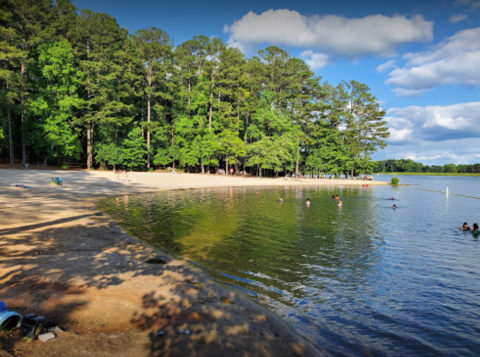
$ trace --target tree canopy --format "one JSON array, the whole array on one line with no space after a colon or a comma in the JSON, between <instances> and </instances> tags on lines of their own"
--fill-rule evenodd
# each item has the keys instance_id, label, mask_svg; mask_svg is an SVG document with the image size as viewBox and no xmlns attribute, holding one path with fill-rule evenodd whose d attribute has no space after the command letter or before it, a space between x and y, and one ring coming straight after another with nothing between
<instances>
[{"instance_id":1,"label":"tree canopy","mask_svg":"<svg viewBox=\"0 0 480 357\"><path fill-rule=\"evenodd\" d=\"M197 36L176 46L165 30L151 27L130 34L110 15L85 9L77 11L69 0L54 1L2 0L0 23L0 156L7 158L12 164L17 157L24 163L45 160L55 164L72 163L101 168L122 167L139 170L169 166L199 173L223 168L263 175L276 175L288 173L347 173L351 175L372 171L371 154L386 146L385 140L389 135L383 110L367 85L354 80L344 81L335 86L317 77L301 59L292 57L281 48L270 46L258 52L258 56L248 58L237 48L228 47L220 38Z\"/></svg>"}]
</instances>

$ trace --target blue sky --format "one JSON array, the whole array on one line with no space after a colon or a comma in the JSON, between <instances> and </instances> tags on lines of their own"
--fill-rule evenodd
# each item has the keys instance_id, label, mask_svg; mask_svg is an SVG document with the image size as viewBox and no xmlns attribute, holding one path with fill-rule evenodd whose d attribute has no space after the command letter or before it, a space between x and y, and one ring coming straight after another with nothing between
<instances>
[{"instance_id":1,"label":"blue sky","mask_svg":"<svg viewBox=\"0 0 480 357\"><path fill-rule=\"evenodd\" d=\"M181 1L73 0L75 6L109 14L132 33L139 29L154 26L166 31L177 45L197 35L217 36L222 38L232 46L237 46L249 57L269 45L276 45L288 51L290 55L301 58L323 79L335 85L342 80L355 79L368 85L385 110L391 134L388 147L374 155L373 159L408 158L427 164L466 163L480 163L480 54L480 0L421 0L406 0L399 2L377 1L245 1L228 3L224 1Z\"/></svg>"}]
</instances>

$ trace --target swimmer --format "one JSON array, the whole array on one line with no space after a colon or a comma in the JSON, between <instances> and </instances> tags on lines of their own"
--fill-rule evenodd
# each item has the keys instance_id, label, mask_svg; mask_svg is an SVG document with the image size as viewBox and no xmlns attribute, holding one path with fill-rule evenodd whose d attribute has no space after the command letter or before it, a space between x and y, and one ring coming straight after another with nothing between
<instances>
[{"instance_id":1,"label":"swimmer","mask_svg":"<svg viewBox=\"0 0 480 357\"><path fill-rule=\"evenodd\" d=\"M397 208L395 204L393 204L392 208L395 210Z\"/></svg>"},{"instance_id":2,"label":"swimmer","mask_svg":"<svg viewBox=\"0 0 480 357\"><path fill-rule=\"evenodd\" d=\"M282 196L279 196L279 202L281 202L282 204L283 200Z\"/></svg>"},{"instance_id":3,"label":"swimmer","mask_svg":"<svg viewBox=\"0 0 480 357\"><path fill-rule=\"evenodd\" d=\"M308 208L310 206L310 202L309 198L307 198L306 205Z\"/></svg>"},{"instance_id":4,"label":"swimmer","mask_svg":"<svg viewBox=\"0 0 480 357\"><path fill-rule=\"evenodd\" d=\"M343 201L341 200L338 201L338 206L341 207L342 207L343 203Z\"/></svg>"},{"instance_id":5,"label":"swimmer","mask_svg":"<svg viewBox=\"0 0 480 357\"><path fill-rule=\"evenodd\" d=\"M476 223L473 224L472 233L476 234L480 234L480 230L478 224Z\"/></svg>"},{"instance_id":6,"label":"swimmer","mask_svg":"<svg viewBox=\"0 0 480 357\"><path fill-rule=\"evenodd\" d=\"M459 228L464 231L468 231L471 230L467 223L468 222L464 222L464 224Z\"/></svg>"}]
</instances>

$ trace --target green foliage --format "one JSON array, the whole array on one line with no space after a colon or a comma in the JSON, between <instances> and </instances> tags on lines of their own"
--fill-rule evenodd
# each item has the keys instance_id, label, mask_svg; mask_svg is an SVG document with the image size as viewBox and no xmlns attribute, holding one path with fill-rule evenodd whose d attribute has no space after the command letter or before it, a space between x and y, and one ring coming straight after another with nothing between
<instances>
[{"instance_id":1,"label":"green foliage","mask_svg":"<svg viewBox=\"0 0 480 357\"><path fill-rule=\"evenodd\" d=\"M146 156L147 152L144 138L142 135L142 129L137 127L130 131L128 138L124 140L123 145L122 155L123 159L123 163L133 171L134 166L137 169L146 164Z\"/></svg>"},{"instance_id":2,"label":"green foliage","mask_svg":"<svg viewBox=\"0 0 480 357\"><path fill-rule=\"evenodd\" d=\"M123 155L124 149L115 145L114 143L107 144L101 143L97 148L96 160L110 165L118 165L122 164L124 160Z\"/></svg>"},{"instance_id":3,"label":"green foliage","mask_svg":"<svg viewBox=\"0 0 480 357\"><path fill-rule=\"evenodd\" d=\"M435 173L440 174L445 173L449 174L462 173L470 173L468 174L480 173L480 164L469 164L471 165L461 164L457 165L451 164L447 164L442 166L436 165L430 166L415 162L409 159L403 159L399 160L386 160L374 162L374 172L392 172L405 173Z\"/></svg>"},{"instance_id":4,"label":"green foliage","mask_svg":"<svg viewBox=\"0 0 480 357\"><path fill-rule=\"evenodd\" d=\"M400 180L398 177L393 177L392 179L391 177L391 184L394 185L399 185L397 184L401 181Z\"/></svg>"},{"instance_id":5,"label":"green foliage","mask_svg":"<svg viewBox=\"0 0 480 357\"><path fill-rule=\"evenodd\" d=\"M66 159L83 160L89 168L96 166L126 165L132 169L150 168L150 164L197 170L227 167L270 175L297 170L339 174L372 172L371 153L384 147L388 132L384 118L385 114L367 85L354 81L345 81L334 87L315 75L301 59L292 57L283 49L272 46L258 52L258 56L247 59L239 49L227 46L219 37L196 36L176 46L164 30L153 27L139 30L131 35L111 16L86 9L77 11L69 0L10 0L3 3L0 18L0 150L10 152L12 160L20 155L34 159L55 158L60 164ZM463 172L467 168L447 166L434 168L438 172Z\"/></svg>"}]
</instances>

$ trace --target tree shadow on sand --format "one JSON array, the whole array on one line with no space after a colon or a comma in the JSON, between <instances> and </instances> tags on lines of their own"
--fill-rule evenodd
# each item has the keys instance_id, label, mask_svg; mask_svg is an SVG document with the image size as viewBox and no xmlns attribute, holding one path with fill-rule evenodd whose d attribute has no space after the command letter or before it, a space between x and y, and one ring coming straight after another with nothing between
<instances>
[{"instance_id":1,"label":"tree shadow on sand","mask_svg":"<svg viewBox=\"0 0 480 357\"><path fill-rule=\"evenodd\" d=\"M272 316L260 307L212 282L196 268L189 267L183 260L173 260L130 237L105 215L94 214L91 201L82 205L82 197L64 192L37 192L38 207L30 200L32 191L23 191L9 196L8 192L0 194L0 207L26 201L21 210L4 210L0 212L8 224L0 225L0 295L10 309L24 314L32 312L44 316L51 323L76 333L139 330L138 340L132 339L131 345L140 346L147 356L302 356L317 355L317 351L295 333L278 318ZM54 352L62 356L62 350L54 350L58 344L44 344ZM177 333L188 328L193 333L189 335ZM90 356L98 352L98 345L92 347ZM165 333L163 337L158 336L159 329ZM60 218L54 213L63 210ZM9 346L13 352L16 346Z\"/></svg>"}]
</instances>

